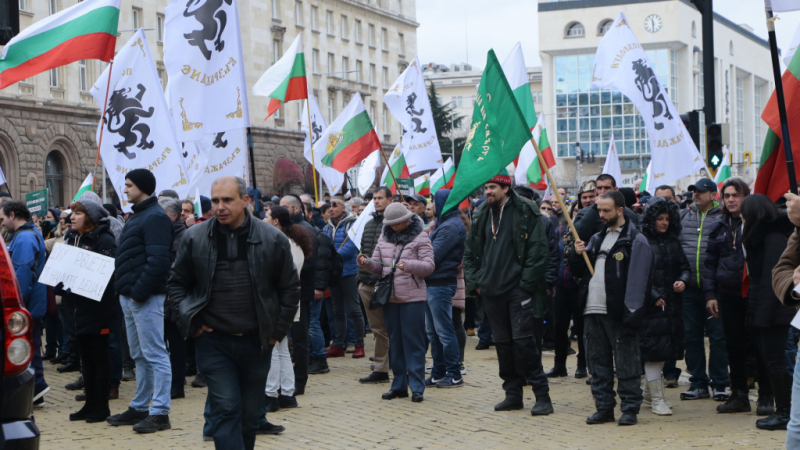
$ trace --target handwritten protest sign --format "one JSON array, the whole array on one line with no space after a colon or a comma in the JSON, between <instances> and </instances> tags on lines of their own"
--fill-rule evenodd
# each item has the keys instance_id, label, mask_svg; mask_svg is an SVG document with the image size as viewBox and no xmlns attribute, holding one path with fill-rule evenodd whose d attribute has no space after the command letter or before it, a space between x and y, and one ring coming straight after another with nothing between
<instances>
[{"instance_id":1,"label":"handwritten protest sign","mask_svg":"<svg viewBox=\"0 0 800 450\"><path fill-rule=\"evenodd\" d=\"M114 271L114 258L109 257L79 248L59 243L55 245L39 278L39 282L51 286L56 286L59 282L63 282L63 289L69 289L73 293L99 302Z\"/></svg>"}]
</instances>

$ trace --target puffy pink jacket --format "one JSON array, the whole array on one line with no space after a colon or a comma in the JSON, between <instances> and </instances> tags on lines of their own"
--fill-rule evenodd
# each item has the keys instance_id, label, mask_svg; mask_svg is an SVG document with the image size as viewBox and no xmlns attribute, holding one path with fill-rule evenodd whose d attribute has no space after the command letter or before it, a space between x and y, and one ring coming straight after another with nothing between
<instances>
[{"instance_id":1,"label":"puffy pink jacket","mask_svg":"<svg viewBox=\"0 0 800 450\"><path fill-rule=\"evenodd\" d=\"M390 299L390 303L406 303L427 301L427 287L424 279L435 270L433 250L428 234L423 231L423 225L421 219L415 215L406 228L399 233L395 233L389 226L385 225L382 233L372 255L372 261L368 261L362 266L369 272L383 276L389 274L396 258L402 247L403 251L400 261L404 262L404 270L396 270L394 278L394 292ZM374 261L381 261L390 267L381 265Z\"/></svg>"},{"instance_id":2,"label":"puffy pink jacket","mask_svg":"<svg viewBox=\"0 0 800 450\"><path fill-rule=\"evenodd\" d=\"M452 300L453 302L453 306L462 310L465 310L465 282L463 269L464 267L463 261L457 271L457 289L455 294Z\"/></svg>"}]
</instances>

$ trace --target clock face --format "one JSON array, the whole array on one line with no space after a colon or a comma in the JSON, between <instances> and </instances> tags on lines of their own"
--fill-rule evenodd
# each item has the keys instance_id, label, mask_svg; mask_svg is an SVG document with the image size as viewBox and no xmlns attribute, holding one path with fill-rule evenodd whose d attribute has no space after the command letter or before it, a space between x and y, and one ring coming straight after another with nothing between
<instances>
[{"instance_id":1,"label":"clock face","mask_svg":"<svg viewBox=\"0 0 800 450\"><path fill-rule=\"evenodd\" d=\"M662 19L656 14L650 14L645 20L645 26L646 30L652 33L659 31L662 25Z\"/></svg>"}]
</instances>

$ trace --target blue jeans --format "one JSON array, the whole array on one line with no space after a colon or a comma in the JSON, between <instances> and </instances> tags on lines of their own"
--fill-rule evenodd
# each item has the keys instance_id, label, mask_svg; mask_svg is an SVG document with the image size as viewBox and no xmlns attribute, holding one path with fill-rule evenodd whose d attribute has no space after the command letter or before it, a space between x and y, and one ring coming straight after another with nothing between
<instances>
[{"instance_id":1,"label":"blue jeans","mask_svg":"<svg viewBox=\"0 0 800 450\"><path fill-rule=\"evenodd\" d=\"M492 332L490 324L487 318L478 323L478 328L477 333L479 338L479 342L488 344L492 344Z\"/></svg>"},{"instance_id":2,"label":"blue jeans","mask_svg":"<svg viewBox=\"0 0 800 450\"><path fill-rule=\"evenodd\" d=\"M310 319L309 331L310 341L310 357L325 357L325 341L320 321L320 315L324 302L323 298L319 300L314 300L309 303Z\"/></svg>"},{"instance_id":3,"label":"blue jeans","mask_svg":"<svg viewBox=\"0 0 800 450\"><path fill-rule=\"evenodd\" d=\"M789 327L789 329L786 347L786 353L787 367L790 375L793 375L797 357L798 349L797 331L793 327Z\"/></svg>"},{"instance_id":4,"label":"blue jeans","mask_svg":"<svg viewBox=\"0 0 800 450\"><path fill-rule=\"evenodd\" d=\"M147 301L143 303L134 302L130 297L120 295L120 302L124 316L130 353L135 362L137 374L136 379L136 393L129 406L138 411L145 411L150 410L150 415L165 415L169 413L171 405L170 391L171 385L171 369L170 362L164 339L164 308L165 294L150 296Z\"/></svg>"},{"instance_id":5,"label":"blue jeans","mask_svg":"<svg viewBox=\"0 0 800 450\"><path fill-rule=\"evenodd\" d=\"M687 288L683 294L683 313L685 329L686 364L691 376L690 381L692 389L708 389L709 385L716 388L723 389L729 376L726 343L721 318L713 318L706 309L706 300L703 292L697 288ZM710 344L710 352L708 364L708 372L706 372L706 357L704 337L704 332L708 336Z\"/></svg>"},{"instance_id":6,"label":"blue jeans","mask_svg":"<svg viewBox=\"0 0 800 450\"><path fill-rule=\"evenodd\" d=\"M453 315L452 299L456 289L456 284L446 286L427 286L427 295L428 299L425 310L425 323L427 336L430 343L433 366L432 375L434 379L442 379L444 376L460 380L460 350L453 323Z\"/></svg>"},{"instance_id":7,"label":"blue jeans","mask_svg":"<svg viewBox=\"0 0 800 450\"><path fill-rule=\"evenodd\" d=\"M43 364L41 351L42 343L43 318L37 318L33 320L33 334L34 354L30 364L34 370L35 378L35 388L36 392L40 392L48 387L48 385L44 378Z\"/></svg>"},{"instance_id":8,"label":"blue jeans","mask_svg":"<svg viewBox=\"0 0 800 450\"><path fill-rule=\"evenodd\" d=\"M392 391L407 392L409 385L413 393L423 393L425 388L425 328L423 319L425 314L426 302L420 301L409 303L387 303L383 309L385 324L388 332L390 344L390 365L394 376L391 387Z\"/></svg>"},{"instance_id":9,"label":"blue jeans","mask_svg":"<svg viewBox=\"0 0 800 450\"><path fill-rule=\"evenodd\" d=\"M786 444L786 450L794 450L800 448L800 359L798 359L795 364L793 379L790 420L789 424L787 425Z\"/></svg>"},{"instance_id":10,"label":"blue jeans","mask_svg":"<svg viewBox=\"0 0 800 450\"><path fill-rule=\"evenodd\" d=\"M110 377L110 388L119 387L122 376L122 365L121 342L120 332L114 331L109 332L109 349Z\"/></svg>"},{"instance_id":11,"label":"blue jeans","mask_svg":"<svg viewBox=\"0 0 800 450\"><path fill-rule=\"evenodd\" d=\"M208 395L206 405L207 427L204 427L204 436L208 427L208 435L213 436L216 450L250 450L254 448L256 434L264 401L264 390L270 366L272 346L262 351L259 336L235 336L217 332L203 332L196 340L198 370L206 376L208 384Z\"/></svg>"}]
</instances>

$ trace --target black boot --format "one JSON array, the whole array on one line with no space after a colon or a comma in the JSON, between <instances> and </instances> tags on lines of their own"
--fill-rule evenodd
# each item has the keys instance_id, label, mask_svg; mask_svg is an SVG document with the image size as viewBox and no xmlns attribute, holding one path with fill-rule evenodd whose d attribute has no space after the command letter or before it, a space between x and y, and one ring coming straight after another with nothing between
<instances>
[{"instance_id":1,"label":"black boot","mask_svg":"<svg viewBox=\"0 0 800 450\"><path fill-rule=\"evenodd\" d=\"M778 374L770 373L769 377L775 397L775 413L764 419L760 419L756 421L757 428L767 430L785 430L790 419L792 385L793 379L787 372Z\"/></svg>"},{"instance_id":2,"label":"black boot","mask_svg":"<svg viewBox=\"0 0 800 450\"><path fill-rule=\"evenodd\" d=\"M567 370L565 366L557 365L551 369L551 370L546 373L547 378L563 377L567 377L568 375Z\"/></svg>"},{"instance_id":3,"label":"black boot","mask_svg":"<svg viewBox=\"0 0 800 450\"><path fill-rule=\"evenodd\" d=\"M716 409L718 413L728 413L749 412L751 411L751 407L748 396L748 391L732 390L731 394L725 403L718 405Z\"/></svg>"}]
</instances>

